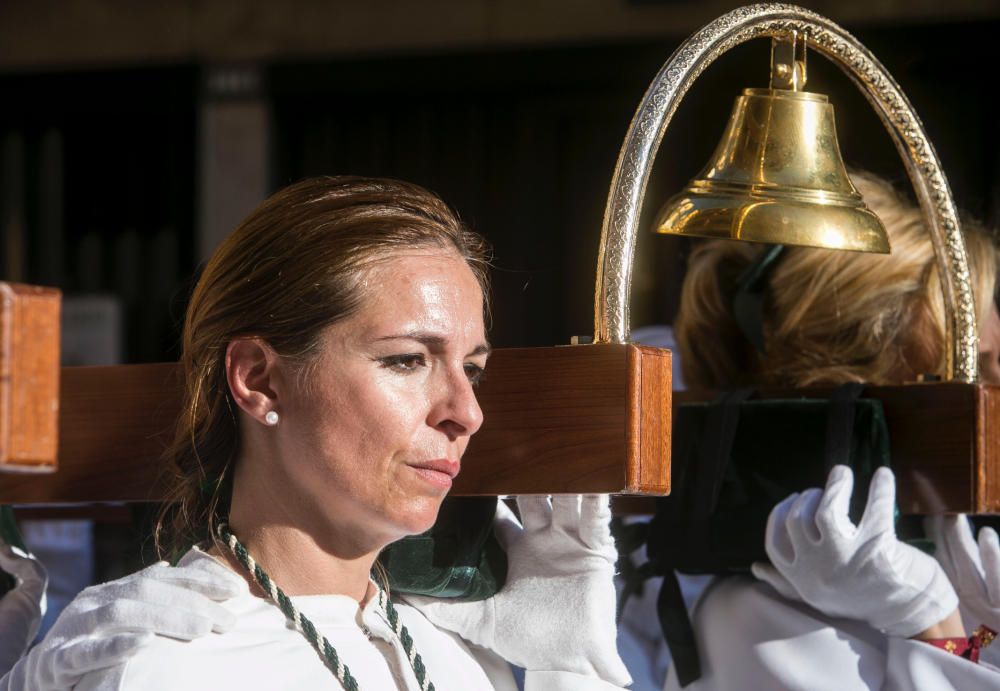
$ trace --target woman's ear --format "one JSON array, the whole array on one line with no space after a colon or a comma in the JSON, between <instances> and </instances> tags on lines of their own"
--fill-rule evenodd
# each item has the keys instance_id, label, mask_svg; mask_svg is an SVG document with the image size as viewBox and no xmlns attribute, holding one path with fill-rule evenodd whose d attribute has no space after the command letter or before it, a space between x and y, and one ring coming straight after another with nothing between
<instances>
[{"instance_id":1,"label":"woman's ear","mask_svg":"<svg viewBox=\"0 0 1000 691\"><path fill-rule=\"evenodd\" d=\"M225 361L227 381L234 401L246 413L263 424L269 424L265 418L269 412L276 411L278 403L279 356L264 340L257 338L246 338L232 341L227 346Z\"/></svg>"}]
</instances>

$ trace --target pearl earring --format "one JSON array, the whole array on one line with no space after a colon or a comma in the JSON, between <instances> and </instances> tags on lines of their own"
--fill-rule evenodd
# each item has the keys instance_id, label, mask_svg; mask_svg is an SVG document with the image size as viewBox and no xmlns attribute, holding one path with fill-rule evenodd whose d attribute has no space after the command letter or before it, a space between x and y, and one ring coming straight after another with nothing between
<instances>
[{"instance_id":1,"label":"pearl earring","mask_svg":"<svg viewBox=\"0 0 1000 691\"><path fill-rule=\"evenodd\" d=\"M278 424L279 420L279 415L276 411L272 410L267 412L265 416L265 420L266 424L270 426L274 426Z\"/></svg>"}]
</instances>

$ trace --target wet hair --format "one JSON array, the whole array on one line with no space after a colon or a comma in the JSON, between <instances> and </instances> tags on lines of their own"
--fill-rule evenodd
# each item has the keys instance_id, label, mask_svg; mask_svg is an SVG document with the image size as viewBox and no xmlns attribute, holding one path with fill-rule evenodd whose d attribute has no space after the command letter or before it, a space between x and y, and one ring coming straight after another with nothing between
<instances>
[{"instance_id":1,"label":"wet hair","mask_svg":"<svg viewBox=\"0 0 1000 691\"><path fill-rule=\"evenodd\" d=\"M320 177L302 181L277 192L253 211L216 249L194 288L184 321L181 359L185 390L183 405L172 444L165 453L168 495L154 532L159 554L176 556L197 542L214 539L217 522L228 515L233 467L239 452L239 421L226 378L225 355L230 341L251 337L262 339L284 360L306 375L318 352L321 333L331 325L352 315L363 301L366 270L401 253L436 247L463 257L483 291L485 311L488 292L488 249L482 237L470 231L438 196L416 185L395 180L357 177Z\"/></svg>"},{"instance_id":2,"label":"wet hair","mask_svg":"<svg viewBox=\"0 0 1000 691\"><path fill-rule=\"evenodd\" d=\"M915 378L919 374L943 375L945 367L945 310L934 250L919 210L900 195L887 182L869 173L852 173L852 180L869 206L883 221L893 250L887 256L788 246L770 274L763 307L764 353L758 352L743 335L732 314L732 298L739 275L767 249L760 245L722 240L701 243L692 252L674 327L686 384L695 389L722 389L740 386L802 386L856 382L888 384ZM993 239L977 224L966 221L963 226L979 323L984 324L994 299L998 256Z\"/></svg>"}]
</instances>

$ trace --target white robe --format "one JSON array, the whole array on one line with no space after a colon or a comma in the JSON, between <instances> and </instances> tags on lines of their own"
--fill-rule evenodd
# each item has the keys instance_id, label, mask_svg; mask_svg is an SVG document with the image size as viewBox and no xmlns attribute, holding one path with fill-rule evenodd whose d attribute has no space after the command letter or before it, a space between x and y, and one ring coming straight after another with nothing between
<instances>
[{"instance_id":1,"label":"white robe","mask_svg":"<svg viewBox=\"0 0 1000 691\"><path fill-rule=\"evenodd\" d=\"M339 688L334 677L302 634L289 626L282 612L271 602L247 593L221 604L238 616L236 627L223 634L212 634L187 642L158 636L123 665L89 674L74 688L78 691L188 691L195 689L240 689L244 691L268 691ZM419 686L399 640L372 600L363 609L351 598L339 595L293 596L293 602L330 641L363 690L419 691ZM456 635L436 628L418 610L398 602L397 610L425 664L436 691L516 691L509 664L490 652L470 645ZM617 688L599 680L568 672L527 672L524 691L610 691ZM181 560L182 566L213 558L194 549ZM372 634L369 641L363 626Z\"/></svg>"},{"instance_id":2,"label":"white robe","mask_svg":"<svg viewBox=\"0 0 1000 691\"><path fill-rule=\"evenodd\" d=\"M703 678L683 688L687 691L773 690L830 691L956 691L1000 689L1000 671L986 663L976 664L921 641L889 637L858 621L828 618L811 607L787 600L767 585L748 577L731 577L717 580L702 596L695 608L693 623L702 665ZM671 667L664 690L675 691L681 688Z\"/></svg>"}]
</instances>

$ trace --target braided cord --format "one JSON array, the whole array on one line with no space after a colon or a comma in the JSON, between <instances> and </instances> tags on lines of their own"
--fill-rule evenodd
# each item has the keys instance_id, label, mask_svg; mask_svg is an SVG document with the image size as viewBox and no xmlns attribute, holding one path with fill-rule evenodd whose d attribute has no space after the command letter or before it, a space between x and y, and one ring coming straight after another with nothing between
<instances>
[{"instance_id":1,"label":"braided cord","mask_svg":"<svg viewBox=\"0 0 1000 691\"><path fill-rule=\"evenodd\" d=\"M341 662L335 649L325 636L320 635L314 624L296 608L290 599L255 561L243 545L229 529L227 524L219 524L218 535L234 556L300 633L304 636L346 691L359 691L358 684L346 665ZM393 631L398 637L422 691L435 691L434 685L428 678L426 669L421 657L414 647L412 636L400 620L398 612L381 587L376 585L378 606L386 613L386 617Z\"/></svg>"},{"instance_id":2,"label":"braided cord","mask_svg":"<svg viewBox=\"0 0 1000 691\"><path fill-rule=\"evenodd\" d=\"M388 622L402 643L404 651L422 691L435 691L434 684L429 680L425 666L421 657L415 648L413 640L408 630L402 623L395 607L386 595L383 589L378 587L378 604L386 613Z\"/></svg>"}]
</instances>

